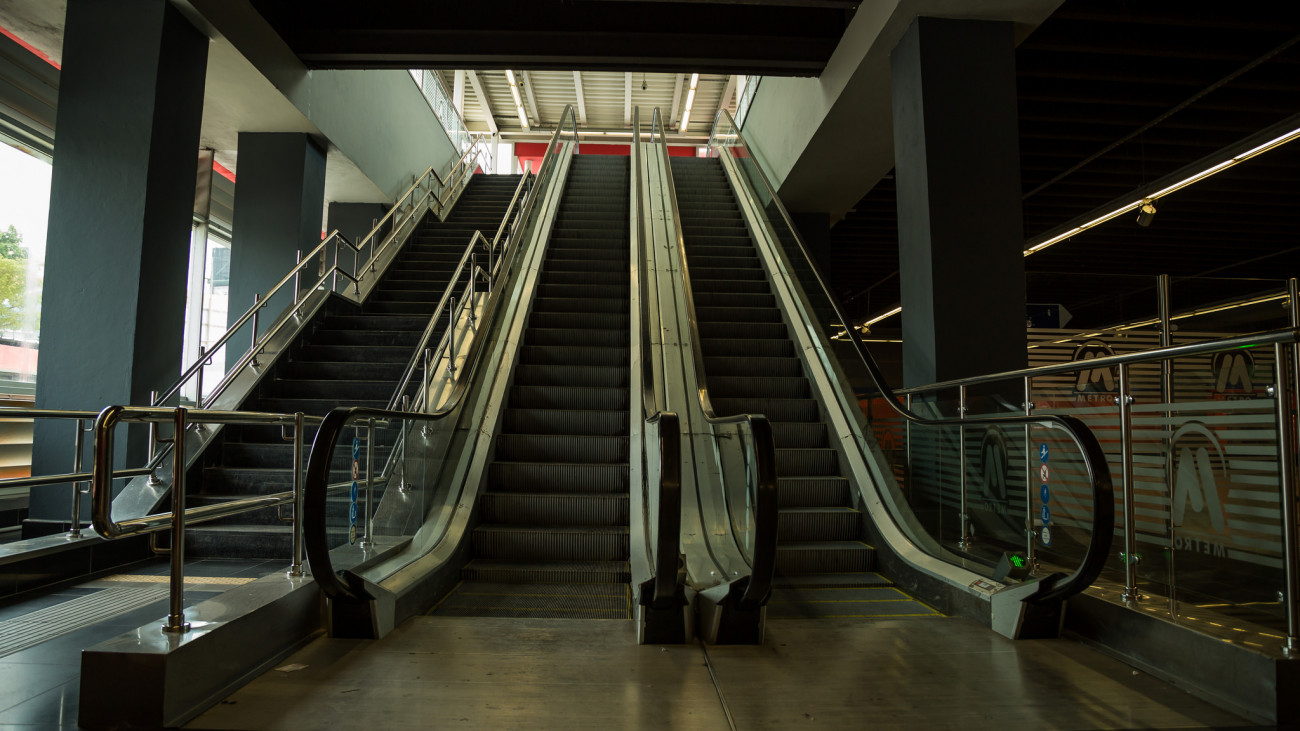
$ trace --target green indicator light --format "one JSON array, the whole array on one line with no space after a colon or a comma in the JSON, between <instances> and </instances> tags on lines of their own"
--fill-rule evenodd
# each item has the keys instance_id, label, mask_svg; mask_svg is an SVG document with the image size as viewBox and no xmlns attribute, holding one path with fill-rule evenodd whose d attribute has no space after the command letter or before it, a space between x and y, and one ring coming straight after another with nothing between
<instances>
[{"instance_id":1,"label":"green indicator light","mask_svg":"<svg viewBox=\"0 0 1300 731\"><path fill-rule=\"evenodd\" d=\"M1017 555L1013 555L1009 557L1009 559L1012 565L1018 568L1024 567L1025 563L1025 559L1021 556Z\"/></svg>"}]
</instances>

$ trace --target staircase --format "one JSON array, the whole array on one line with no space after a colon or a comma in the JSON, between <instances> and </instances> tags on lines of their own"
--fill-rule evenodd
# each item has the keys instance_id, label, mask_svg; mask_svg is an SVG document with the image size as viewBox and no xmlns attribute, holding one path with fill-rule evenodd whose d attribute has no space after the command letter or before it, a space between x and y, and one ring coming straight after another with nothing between
<instances>
[{"instance_id":1,"label":"staircase","mask_svg":"<svg viewBox=\"0 0 1300 731\"><path fill-rule=\"evenodd\" d=\"M849 481L843 477L820 410L761 263L719 159L672 158L671 163L706 373L712 402L719 415L762 414L770 420L774 433L780 511L778 524L777 581L767 616L830 616L830 611L862 615L853 591L889 587L889 582L875 573L874 549L863 543L862 515L852 507Z\"/></svg>"},{"instance_id":2,"label":"staircase","mask_svg":"<svg viewBox=\"0 0 1300 731\"><path fill-rule=\"evenodd\" d=\"M337 406L386 407L407 363L473 233L478 230L491 237L500 224L520 177L475 175L444 223L429 215L361 307L334 297L317 315L241 408L245 410L322 416ZM278 427L226 426L218 442L207 449L197 486L192 481L188 504L194 506L292 490L293 444L284 440ZM199 525L187 530L187 555L233 558L289 558L292 549L291 508L282 506ZM331 482L348 480L350 460L340 449L334 467L339 473ZM333 506L343 513L330 523L344 527L347 523L345 499ZM382 466L392 445L376 447L375 460ZM304 462L315 428L307 428ZM444 322L434 336L434 344L443 336ZM374 502L377 506L382 488L377 486ZM346 539L341 528L337 539Z\"/></svg>"},{"instance_id":3,"label":"staircase","mask_svg":"<svg viewBox=\"0 0 1300 731\"><path fill-rule=\"evenodd\" d=\"M458 616L591 618L630 619L629 564L629 329L630 325L629 157L578 156L573 159L516 365L482 505L482 522L472 533L472 558L462 570L462 583L435 608L433 614Z\"/></svg>"}]
</instances>

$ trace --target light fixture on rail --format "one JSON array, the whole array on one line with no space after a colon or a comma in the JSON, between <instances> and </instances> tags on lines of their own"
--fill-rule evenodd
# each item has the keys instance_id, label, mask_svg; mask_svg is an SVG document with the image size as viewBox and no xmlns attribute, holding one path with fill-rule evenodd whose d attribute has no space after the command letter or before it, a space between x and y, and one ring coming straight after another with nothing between
<instances>
[{"instance_id":1,"label":"light fixture on rail","mask_svg":"<svg viewBox=\"0 0 1300 731\"><path fill-rule=\"evenodd\" d=\"M902 312L902 307L898 306L890 310L874 317L856 326L857 329L864 334L869 333L871 326ZM833 339L840 339L848 333L841 324L833 326L842 328L837 334L833 335Z\"/></svg>"},{"instance_id":2,"label":"light fixture on rail","mask_svg":"<svg viewBox=\"0 0 1300 731\"><path fill-rule=\"evenodd\" d=\"M507 69L505 72L506 76L519 119L524 130L530 129L529 121L524 109L515 76L512 70Z\"/></svg>"},{"instance_id":3,"label":"light fixture on rail","mask_svg":"<svg viewBox=\"0 0 1300 731\"><path fill-rule=\"evenodd\" d=\"M699 73L693 73L691 79L687 97L679 128L680 133L686 131L689 123L689 119L695 97L699 79Z\"/></svg>"},{"instance_id":4,"label":"light fixture on rail","mask_svg":"<svg viewBox=\"0 0 1300 731\"><path fill-rule=\"evenodd\" d=\"M1076 226L1030 246L1022 252L1025 257L1127 213L1182 189L1252 158L1300 138L1300 128L1295 128L1223 161L1219 162L1163 188L1145 197L1122 205L1086 223Z\"/></svg>"},{"instance_id":5,"label":"light fixture on rail","mask_svg":"<svg viewBox=\"0 0 1300 731\"><path fill-rule=\"evenodd\" d=\"M1153 200L1149 199L1145 199L1139 208L1139 213L1136 219L1137 224L1144 227L1149 227L1151 224L1157 211Z\"/></svg>"}]
</instances>

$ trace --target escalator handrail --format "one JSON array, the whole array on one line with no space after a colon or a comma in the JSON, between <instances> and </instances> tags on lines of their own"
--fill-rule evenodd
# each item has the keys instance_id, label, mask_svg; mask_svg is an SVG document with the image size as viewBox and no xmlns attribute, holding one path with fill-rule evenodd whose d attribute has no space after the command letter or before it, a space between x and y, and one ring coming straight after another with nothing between
<instances>
[{"instance_id":1,"label":"escalator handrail","mask_svg":"<svg viewBox=\"0 0 1300 731\"><path fill-rule=\"evenodd\" d=\"M314 437L303 484L303 545L314 576L322 591L330 598L355 601L370 600L359 583L348 584L333 568L326 528L326 500L333 455L343 431L357 418L433 423L455 412L474 377L487 338L475 337L457 376L454 387L440 408L426 412L410 412L369 407L341 407L331 410L324 418ZM547 152L525 203L526 215L521 225L508 237L498 263L498 271L506 272L522 250L521 237L512 234L525 231L536 200L548 193L556 157L549 154L556 146L567 119L570 127L576 131L573 105L567 105L547 147ZM491 292L476 330L482 334L490 330L500 310L500 302L507 287L498 285Z\"/></svg>"},{"instance_id":2,"label":"escalator handrail","mask_svg":"<svg viewBox=\"0 0 1300 731\"><path fill-rule=\"evenodd\" d=\"M1050 588L1029 600L1035 603L1062 601L1086 589L1100 574L1106 563L1114 533L1114 495L1111 474L1102 448L1094 433L1078 418L1062 415L1015 415L934 419L920 416L902 404L849 319L844 316L842 306L799 233L788 212L730 114L726 109L720 110L715 120L709 143L710 148L716 148L715 138L720 124L727 123L735 139L729 146L742 147L748 157L754 161L754 167L793 236L803 258L807 261L819 287L846 331L856 353L883 399L899 416L914 424L931 427L1002 425L1025 425L1056 426L1066 431L1081 451L1092 487L1093 527L1083 560L1073 573L1062 580L1059 576L1051 577Z\"/></svg>"},{"instance_id":3,"label":"escalator handrail","mask_svg":"<svg viewBox=\"0 0 1300 731\"><path fill-rule=\"evenodd\" d=\"M697 392L704 419L710 424L748 424L753 440L755 474L754 515L755 535L750 563L750 575L735 606L740 612L760 608L770 595L775 575L777 526L779 509L774 436L770 423L765 415L747 413L719 417L712 403L706 374L676 191L662 121L656 108L651 124L651 139L653 143L658 128L658 140L672 212L674 231L685 298Z\"/></svg>"},{"instance_id":4,"label":"escalator handrail","mask_svg":"<svg viewBox=\"0 0 1300 731\"><path fill-rule=\"evenodd\" d=\"M659 463L658 506L654 553L654 589L650 604L654 609L667 610L679 604L684 586L678 582L679 572L681 517L681 469L680 424L676 412L667 411L657 402L653 379L652 343L649 332L650 313L647 287L648 273L645 268L647 252L643 212L639 115L639 106L633 112L633 144L631 152L636 164L633 174L635 192L633 214L635 220L639 259L637 265L640 300L642 352L641 357L643 375L642 383L643 416L645 424L657 426Z\"/></svg>"}]
</instances>

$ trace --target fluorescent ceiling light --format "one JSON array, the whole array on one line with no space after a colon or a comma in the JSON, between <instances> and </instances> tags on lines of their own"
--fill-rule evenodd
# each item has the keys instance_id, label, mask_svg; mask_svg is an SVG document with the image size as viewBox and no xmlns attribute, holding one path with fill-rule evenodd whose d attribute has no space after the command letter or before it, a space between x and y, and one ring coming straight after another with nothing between
<instances>
[{"instance_id":1,"label":"fluorescent ceiling light","mask_svg":"<svg viewBox=\"0 0 1300 731\"><path fill-rule=\"evenodd\" d=\"M1268 151L1300 138L1300 128L1297 128L1230 158L1191 175L1141 199L1130 202L1114 209L1088 222L1045 240L1037 243L1024 250L1023 255L1027 256L1122 215L1139 208L1144 202L1157 200Z\"/></svg>"},{"instance_id":2,"label":"fluorescent ceiling light","mask_svg":"<svg viewBox=\"0 0 1300 731\"><path fill-rule=\"evenodd\" d=\"M691 79L687 99L679 127L679 131L684 131L688 128L690 113L691 113L699 79L699 73L693 73Z\"/></svg>"},{"instance_id":3,"label":"fluorescent ceiling light","mask_svg":"<svg viewBox=\"0 0 1300 731\"><path fill-rule=\"evenodd\" d=\"M522 126L526 130L530 128L528 118L523 107L515 76L512 70L507 69L505 72L515 107Z\"/></svg>"}]
</instances>

